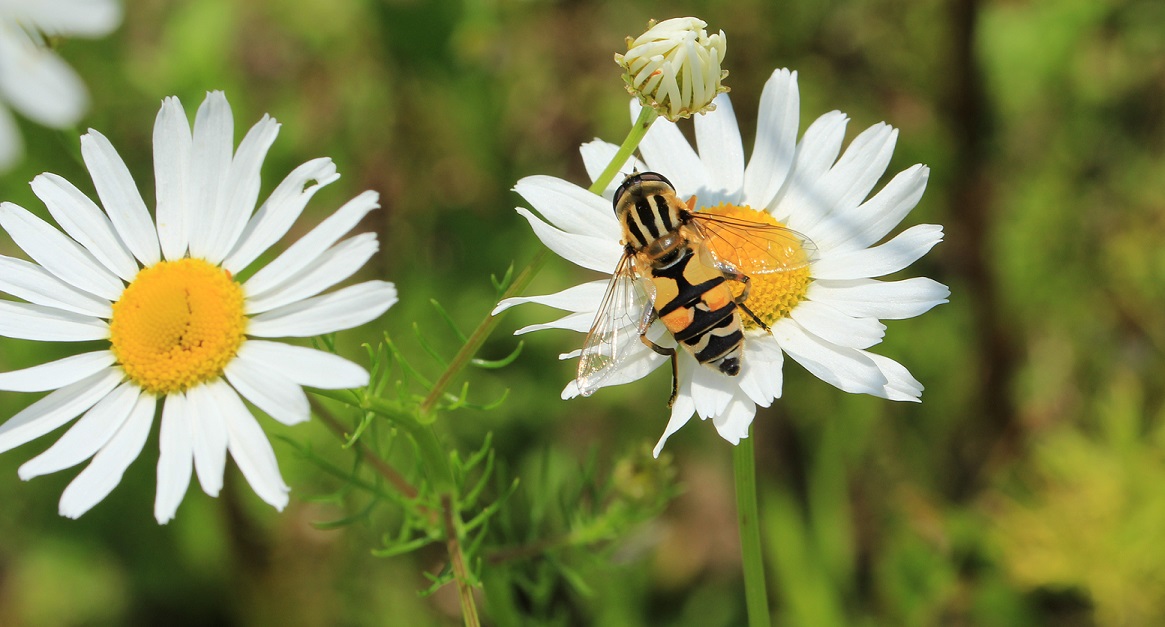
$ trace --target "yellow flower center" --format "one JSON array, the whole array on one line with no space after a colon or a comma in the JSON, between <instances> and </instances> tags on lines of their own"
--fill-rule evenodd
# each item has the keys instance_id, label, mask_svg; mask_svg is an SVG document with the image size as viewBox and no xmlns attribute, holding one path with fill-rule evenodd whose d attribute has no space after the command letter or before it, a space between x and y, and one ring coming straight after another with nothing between
<instances>
[{"instance_id":1,"label":"yellow flower center","mask_svg":"<svg viewBox=\"0 0 1165 627\"><path fill-rule=\"evenodd\" d=\"M187 258L176 261L164 261L140 271L114 305L110 324L112 351L130 379L146 391L159 395L180 391L218 377L237 352L244 339L245 323L243 291L228 272L201 259Z\"/></svg>"},{"instance_id":2,"label":"yellow flower center","mask_svg":"<svg viewBox=\"0 0 1165 627\"><path fill-rule=\"evenodd\" d=\"M733 228L718 228L717 233L723 237L713 238L709 245L718 257L733 264L743 273L750 277L749 295L744 304L770 327L782 318L786 317L804 299L811 280L807 252L797 237L779 238L780 242L770 242L746 230ZM778 226L784 226L768 213L745 206L722 204L717 206L701 209L700 213L724 216L741 220ZM742 321L747 329L760 328L751 317L742 313ZM739 296L745 288L744 283L728 282L735 296ZM761 250L767 250L763 264L758 260ZM771 271L775 268L791 268L783 271Z\"/></svg>"}]
</instances>

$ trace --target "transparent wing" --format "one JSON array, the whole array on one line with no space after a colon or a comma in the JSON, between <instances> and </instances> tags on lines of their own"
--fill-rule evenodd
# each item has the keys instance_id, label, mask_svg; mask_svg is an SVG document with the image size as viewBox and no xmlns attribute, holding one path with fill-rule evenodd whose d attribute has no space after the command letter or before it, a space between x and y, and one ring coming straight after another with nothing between
<instances>
[{"instance_id":1,"label":"transparent wing","mask_svg":"<svg viewBox=\"0 0 1165 627\"><path fill-rule=\"evenodd\" d=\"M738 270L747 274L765 274L789 271L805 267L817 258L817 248L809 238L804 235L786 227L710 214L692 213L692 226L704 242L716 265L728 270Z\"/></svg>"},{"instance_id":2,"label":"transparent wing","mask_svg":"<svg viewBox=\"0 0 1165 627\"><path fill-rule=\"evenodd\" d=\"M636 271L636 260L632 254L624 254L617 267L597 312L595 320L586 338L581 352L576 381L580 392L584 396L588 396L596 391L607 377L618 369L619 365L639 349L650 350L641 342L640 337L654 319L653 313L654 291L650 282L640 279Z\"/></svg>"}]
</instances>

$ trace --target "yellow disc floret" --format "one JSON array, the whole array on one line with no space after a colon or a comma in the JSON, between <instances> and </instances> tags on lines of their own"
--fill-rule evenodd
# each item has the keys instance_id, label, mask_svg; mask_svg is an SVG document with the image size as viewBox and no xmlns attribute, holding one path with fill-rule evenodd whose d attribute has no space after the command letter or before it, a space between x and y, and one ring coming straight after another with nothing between
<instances>
[{"instance_id":1,"label":"yellow disc floret","mask_svg":"<svg viewBox=\"0 0 1165 627\"><path fill-rule=\"evenodd\" d=\"M163 261L140 271L113 307L113 314L110 322L112 351L130 379L146 391L159 395L180 391L217 377L234 357L244 339L245 323L243 291L227 271L201 259L187 258L176 261Z\"/></svg>"},{"instance_id":2,"label":"yellow disc floret","mask_svg":"<svg viewBox=\"0 0 1165 627\"><path fill-rule=\"evenodd\" d=\"M782 318L789 316L792 310L804 299L810 282L809 253L800 237L790 230L775 233L733 226L710 225L718 236L707 243L719 259L729 262L750 278L748 297L744 304L770 327ZM745 206L722 204L717 206L703 209L698 213L718 215L739 220L782 227L784 226L768 213ZM746 329L760 328L749 315L741 315ZM745 288L743 283L729 282L735 296L739 297Z\"/></svg>"}]
</instances>

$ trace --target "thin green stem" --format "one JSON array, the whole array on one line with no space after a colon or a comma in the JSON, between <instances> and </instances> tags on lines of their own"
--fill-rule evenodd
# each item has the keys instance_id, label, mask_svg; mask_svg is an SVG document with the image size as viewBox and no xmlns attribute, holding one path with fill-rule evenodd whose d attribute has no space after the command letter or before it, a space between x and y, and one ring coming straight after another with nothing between
<instances>
[{"instance_id":1,"label":"thin green stem","mask_svg":"<svg viewBox=\"0 0 1165 627\"><path fill-rule=\"evenodd\" d=\"M630 157L639 144L658 115L654 108L645 107L640 110L639 116L629 132L627 137L611 161L589 189L592 193L601 194Z\"/></svg>"},{"instance_id":2,"label":"thin green stem","mask_svg":"<svg viewBox=\"0 0 1165 627\"><path fill-rule=\"evenodd\" d=\"M754 443L750 427L750 434L734 448L733 455L738 517L749 627L770 627L771 621L767 596L757 503Z\"/></svg>"}]
</instances>

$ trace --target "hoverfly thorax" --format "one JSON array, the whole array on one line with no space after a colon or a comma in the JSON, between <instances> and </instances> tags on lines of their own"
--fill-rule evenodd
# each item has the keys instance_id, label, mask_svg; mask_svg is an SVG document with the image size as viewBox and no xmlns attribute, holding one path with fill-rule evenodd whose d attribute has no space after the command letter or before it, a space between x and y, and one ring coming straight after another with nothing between
<instances>
[{"instance_id":1,"label":"hoverfly thorax","mask_svg":"<svg viewBox=\"0 0 1165 627\"><path fill-rule=\"evenodd\" d=\"M653 258L665 254L682 243L681 239L669 240L649 249L658 240L674 234L689 220L686 206L678 200L674 188L666 178L654 172L635 172L627 177L617 189L613 199L613 209L624 230L624 243L636 251L643 251Z\"/></svg>"}]
</instances>

